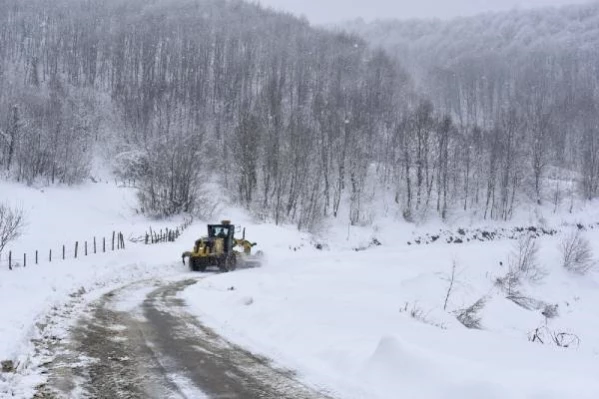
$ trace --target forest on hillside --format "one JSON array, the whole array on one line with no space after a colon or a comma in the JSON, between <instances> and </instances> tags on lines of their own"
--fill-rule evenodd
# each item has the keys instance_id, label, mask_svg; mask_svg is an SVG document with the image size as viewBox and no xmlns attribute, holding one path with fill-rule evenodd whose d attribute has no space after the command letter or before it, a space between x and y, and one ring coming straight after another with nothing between
<instances>
[{"instance_id":1,"label":"forest on hillside","mask_svg":"<svg viewBox=\"0 0 599 399\"><path fill-rule=\"evenodd\" d=\"M530 200L559 202L565 196L564 187L572 187L568 195L590 200L598 196L599 177L599 2L590 4L501 13L490 13L445 21L438 20L378 21L367 23L358 20L345 24L344 29L364 37L371 45L383 48L404 66L413 78L418 91L433 102L437 112L451 117L469 145L457 163L463 171L462 187L464 191L461 199L467 202L469 169L483 174L485 202L494 201L493 194L498 189L502 198L523 195ZM472 153L484 156L472 158ZM473 175L475 183L479 178Z\"/></svg>"},{"instance_id":2,"label":"forest on hillside","mask_svg":"<svg viewBox=\"0 0 599 399\"><path fill-rule=\"evenodd\" d=\"M311 27L306 21L238 0L0 0L0 174L28 184L77 184L87 179L94 161L108 163L121 178L134 181L139 191L139 210L153 216L167 216L183 212L202 212L210 206L205 195L207 183L216 181L225 195L262 218L310 229L333 216L355 225L370 222L381 197L390 198L390 207L411 221L437 214L444 218L456 210L476 213L485 218L509 219L522 204L595 199L599 192L598 56L598 7L572 8L559 26L552 11L522 12L522 17L572 33L562 44L516 30L513 14L501 14L447 22L416 22L379 25L351 24L351 34ZM485 18L497 20L494 26L507 32L496 42L483 42L474 25L483 28L491 24ZM388 37L397 34L398 42L384 43L377 35Z\"/></svg>"}]
</instances>

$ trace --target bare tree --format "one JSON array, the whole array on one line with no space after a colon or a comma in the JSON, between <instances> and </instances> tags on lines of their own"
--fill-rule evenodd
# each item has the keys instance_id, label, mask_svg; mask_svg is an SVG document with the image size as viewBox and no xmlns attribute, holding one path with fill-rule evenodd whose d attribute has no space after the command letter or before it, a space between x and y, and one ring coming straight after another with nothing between
<instances>
[{"instance_id":1,"label":"bare tree","mask_svg":"<svg viewBox=\"0 0 599 399\"><path fill-rule=\"evenodd\" d=\"M18 238L22 233L25 223L23 210L9 207L8 205L0 203L0 255L8 243Z\"/></svg>"},{"instance_id":2,"label":"bare tree","mask_svg":"<svg viewBox=\"0 0 599 399\"><path fill-rule=\"evenodd\" d=\"M516 274L527 278L532 281L538 281L546 276L546 271L541 266L538 260L538 254L539 248L534 236L527 234L519 239L516 243L510 258L510 271Z\"/></svg>"},{"instance_id":3,"label":"bare tree","mask_svg":"<svg viewBox=\"0 0 599 399\"><path fill-rule=\"evenodd\" d=\"M582 235L581 231L577 229L562 240L560 247L562 254L562 265L568 271L580 274L585 274L594 267L595 263L591 247L589 241Z\"/></svg>"},{"instance_id":4,"label":"bare tree","mask_svg":"<svg viewBox=\"0 0 599 399\"><path fill-rule=\"evenodd\" d=\"M76 184L88 177L91 161L97 156L96 146L113 143L112 153L144 153L144 161L136 171L145 209L161 202L160 213L184 212L192 201L196 181L209 179L222 185L243 206L265 218L309 228L328 216L348 218L353 225L370 221L372 197L394 192L396 209L413 222L434 212L446 219L457 207L494 219L509 219L523 199L539 202L554 182L548 178L556 168L580 176L580 195L589 201L599 194L599 143L597 131L599 76L594 72L599 58L593 46L599 35L579 20L582 11L592 22L599 14L598 7L588 6L560 13L558 25L552 12L523 12L518 19L500 15L478 17L457 22L389 24L379 29L366 29L367 36L394 37L384 41L402 61L402 66L384 50L373 50L357 35L313 29L304 21L247 3L206 0L190 6L188 1L151 2L114 0L79 2L72 0L0 0L0 171L17 181ZM548 23L570 39L561 42L585 44L575 49L555 43L547 33ZM178 146L176 136L187 137L199 131L205 136L200 145ZM161 140L170 143L156 153L153 147ZM555 204L566 187L557 186ZM210 171L210 176L194 174L200 169ZM405 68L418 78L417 86ZM522 35L504 34L525 31Z\"/></svg>"},{"instance_id":5,"label":"bare tree","mask_svg":"<svg viewBox=\"0 0 599 399\"><path fill-rule=\"evenodd\" d=\"M517 289L521 283L521 278L522 274L512 262L509 262L509 269L507 273L503 276L496 279L495 284L497 286L506 292L509 298L521 296Z\"/></svg>"},{"instance_id":6,"label":"bare tree","mask_svg":"<svg viewBox=\"0 0 599 399\"><path fill-rule=\"evenodd\" d=\"M454 260L452 263L451 275L447 278L448 284L449 282L444 302L444 306L443 309L447 311L448 302L451 295L453 291L456 277L457 262Z\"/></svg>"}]
</instances>

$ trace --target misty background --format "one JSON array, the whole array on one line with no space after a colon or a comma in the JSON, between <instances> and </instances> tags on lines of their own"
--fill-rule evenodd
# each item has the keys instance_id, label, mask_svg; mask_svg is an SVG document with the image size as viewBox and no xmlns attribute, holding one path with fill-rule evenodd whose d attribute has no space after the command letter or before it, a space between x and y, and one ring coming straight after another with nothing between
<instances>
[{"instance_id":1,"label":"misty background","mask_svg":"<svg viewBox=\"0 0 599 399\"><path fill-rule=\"evenodd\" d=\"M375 19L388 19L395 18L399 19L416 18L450 18L460 16L469 16L480 13L492 11L505 11L515 9L523 9L584 3L584 1L576 0L432 0L415 1L411 0L355 0L351 1L343 0L259 0L258 3L266 6L304 16L311 22L315 24L330 24L352 19L361 18L367 21Z\"/></svg>"}]
</instances>

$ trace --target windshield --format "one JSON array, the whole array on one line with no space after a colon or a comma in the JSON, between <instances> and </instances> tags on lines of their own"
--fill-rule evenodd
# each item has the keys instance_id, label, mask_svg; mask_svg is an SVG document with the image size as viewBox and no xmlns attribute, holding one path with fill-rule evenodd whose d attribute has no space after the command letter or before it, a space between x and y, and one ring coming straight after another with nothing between
<instances>
[{"instance_id":1,"label":"windshield","mask_svg":"<svg viewBox=\"0 0 599 399\"><path fill-rule=\"evenodd\" d=\"M223 238L228 236L229 234L229 227L219 226L214 226L211 231L210 234L211 237L221 237Z\"/></svg>"}]
</instances>

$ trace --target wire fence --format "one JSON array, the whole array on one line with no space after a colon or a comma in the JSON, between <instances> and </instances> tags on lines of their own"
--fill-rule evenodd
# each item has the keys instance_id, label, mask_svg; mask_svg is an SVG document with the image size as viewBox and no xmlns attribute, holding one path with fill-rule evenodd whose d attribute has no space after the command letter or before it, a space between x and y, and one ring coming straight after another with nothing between
<instances>
[{"instance_id":1,"label":"wire fence","mask_svg":"<svg viewBox=\"0 0 599 399\"><path fill-rule=\"evenodd\" d=\"M36 249L26 252L18 252L10 250L0 253L0 268L12 270L23 267L27 267L44 263L55 263L61 261L76 259L84 259L93 255L122 250L126 250L126 242L124 234L121 232L113 231L111 236L107 237L94 237L90 240L77 241L54 248L43 250ZM166 228L158 230L149 229L145 234L137 237L129 237L127 240L133 243L154 244L176 241L180 236L193 222L193 218L188 218L180 225L173 228Z\"/></svg>"},{"instance_id":2,"label":"wire fence","mask_svg":"<svg viewBox=\"0 0 599 399\"><path fill-rule=\"evenodd\" d=\"M98 254L126 249L124 235L120 232L113 231L111 237L94 237L90 240L76 241L68 245L64 244L58 248L53 248L46 250L41 250L37 249L27 252L15 252L10 250L0 255L0 267L7 267L10 271L15 268L26 267L43 263L53 263L70 259L79 259Z\"/></svg>"},{"instance_id":3,"label":"wire fence","mask_svg":"<svg viewBox=\"0 0 599 399\"><path fill-rule=\"evenodd\" d=\"M180 225L174 228L168 228L157 230L153 230L150 226L150 229L143 235L135 237L130 237L129 241L136 243L143 243L147 245L168 242L173 242L177 240L183 232L185 230L193 223L193 218L188 218Z\"/></svg>"}]
</instances>

